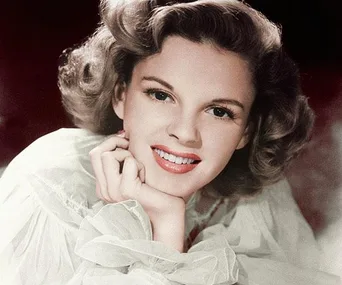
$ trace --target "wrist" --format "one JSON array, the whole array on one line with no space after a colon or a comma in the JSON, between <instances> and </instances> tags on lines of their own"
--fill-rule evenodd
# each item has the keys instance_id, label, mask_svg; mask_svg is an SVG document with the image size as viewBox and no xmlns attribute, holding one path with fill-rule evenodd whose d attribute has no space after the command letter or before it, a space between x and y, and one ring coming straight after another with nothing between
<instances>
[{"instance_id":1,"label":"wrist","mask_svg":"<svg viewBox=\"0 0 342 285\"><path fill-rule=\"evenodd\" d=\"M181 198L172 196L172 199L170 199L170 195L165 194L167 195L168 199L163 199L163 203L157 203L152 207L145 209L145 210L149 216L152 223L156 225L161 225L166 220L175 220L179 221L183 219L185 215L186 205L183 199Z\"/></svg>"},{"instance_id":2,"label":"wrist","mask_svg":"<svg viewBox=\"0 0 342 285\"><path fill-rule=\"evenodd\" d=\"M152 225L153 235L153 240L162 242L166 245L183 253L184 242L185 226L185 210L182 212L176 212L161 216L155 221L151 221Z\"/></svg>"}]
</instances>

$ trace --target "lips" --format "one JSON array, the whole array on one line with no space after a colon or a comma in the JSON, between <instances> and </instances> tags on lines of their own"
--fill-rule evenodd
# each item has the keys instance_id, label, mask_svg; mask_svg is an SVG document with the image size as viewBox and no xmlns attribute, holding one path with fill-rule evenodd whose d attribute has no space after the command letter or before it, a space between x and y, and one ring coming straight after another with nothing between
<instances>
[{"instance_id":1,"label":"lips","mask_svg":"<svg viewBox=\"0 0 342 285\"><path fill-rule=\"evenodd\" d=\"M187 158L192 159L196 161L200 161L201 159L198 155L191 153L187 153L177 152L172 150L165 146L161 145L154 145L153 144L152 149L158 149L170 154L172 154L178 157Z\"/></svg>"},{"instance_id":2,"label":"lips","mask_svg":"<svg viewBox=\"0 0 342 285\"><path fill-rule=\"evenodd\" d=\"M186 153L176 152L171 150L165 146L161 145L153 145L152 148L153 154L156 161L160 167L169 172L177 174L181 174L186 173L192 170L198 165L201 160L200 157L195 154L191 153ZM170 154L176 157L179 157L183 159L190 159L194 161L191 163L181 164L167 160L163 158L159 155L155 149L161 150L162 151L168 154Z\"/></svg>"}]
</instances>

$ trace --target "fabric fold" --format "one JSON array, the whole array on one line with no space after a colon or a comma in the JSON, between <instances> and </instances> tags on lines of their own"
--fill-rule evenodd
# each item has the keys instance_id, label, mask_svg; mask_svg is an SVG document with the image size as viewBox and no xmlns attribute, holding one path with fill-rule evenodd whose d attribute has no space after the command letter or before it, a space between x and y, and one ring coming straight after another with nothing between
<instances>
[{"instance_id":1,"label":"fabric fold","mask_svg":"<svg viewBox=\"0 0 342 285\"><path fill-rule=\"evenodd\" d=\"M75 253L94 264L109 268L114 268L130 267L127 276L120 274L121 278L129 278L139 270L150 272L150 276L160 273L168 281L184 284L217 284L221 283L230 284L236 283L238 278L238 268L235 254L223 236L218 236L214 238L200 242L190 249L188 253L181 253L164 245L163 243L152 240L152 232L149 218L139 203L133 199L119 203L105 205L94 217L86 217L82 222L80 228L80 234L76 244ZM113 271L114 276L119 273Z\"/></svg>"},{"instance_id":2,"label":"fabric fold","mask_svg":"<svg viewBox=\"0 0 342 285\"><path fill-rule=\"evenodd\" d=\"M179 285L224 284L255 285L341 285L341 278L320 271L320 254L312 231L302 216L292 196L288 183L283 181L271 186L255 198L242 199L232 208L223 203L216 215L210 217L210 211L202 212L198 206L202 196L193 196L186 208L186 238L192 229L204 221L207 225L197 236L187 253L181 253L153 240L150 220L139 203L133 200L106 205L96 197L94 177L88 153L105 138L77 129L57 131L40 139L25 150L9 165L0 181L0 227L2 231L0 242L0 284L22 285L50 284L59 285Z\"/></svg>"}]
</instances>

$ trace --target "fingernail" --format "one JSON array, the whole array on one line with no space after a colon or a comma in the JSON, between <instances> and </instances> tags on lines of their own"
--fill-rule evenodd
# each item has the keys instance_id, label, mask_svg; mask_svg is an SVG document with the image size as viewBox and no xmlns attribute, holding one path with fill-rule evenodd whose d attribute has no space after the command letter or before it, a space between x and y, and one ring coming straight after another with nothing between
<instances>
[{"instance_id":1,"label":"fingernail","mask_svg":"<svg viewBox=\"0 0 342 285\"><path fill-rule=\"evenodd\" d=\"M119 130L121 131L118 131L116 135L122 137L126 136L125 135L125 131L123 130Z\"/></svg>"}]
</instances>

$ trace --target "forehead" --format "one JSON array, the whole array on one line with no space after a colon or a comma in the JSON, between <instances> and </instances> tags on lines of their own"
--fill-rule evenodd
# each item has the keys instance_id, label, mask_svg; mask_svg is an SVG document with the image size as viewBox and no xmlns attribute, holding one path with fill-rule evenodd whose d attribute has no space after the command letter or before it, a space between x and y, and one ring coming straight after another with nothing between
<instances>
[{"instance_id":1,"label":"forehead","mask_svg":"<svg viewBox=\"0 0 342 285\"><path fill-rule=\"evenodd\" d=\"M160 53L155 54L139 62L134 69L133 76L138 77L142 77L148 75L158 76L172 85L177 89L177 87L187 86L191 87L196 91L213 92L221 94L233 92L243 94L247 97L253 97L254 92L252 82L252 75L250 71L248 62L242 58L239 54L221 49L209 43L199 43L188 40L178 36L169 36L164 42Z\"/></svg>"}]
</instances>

